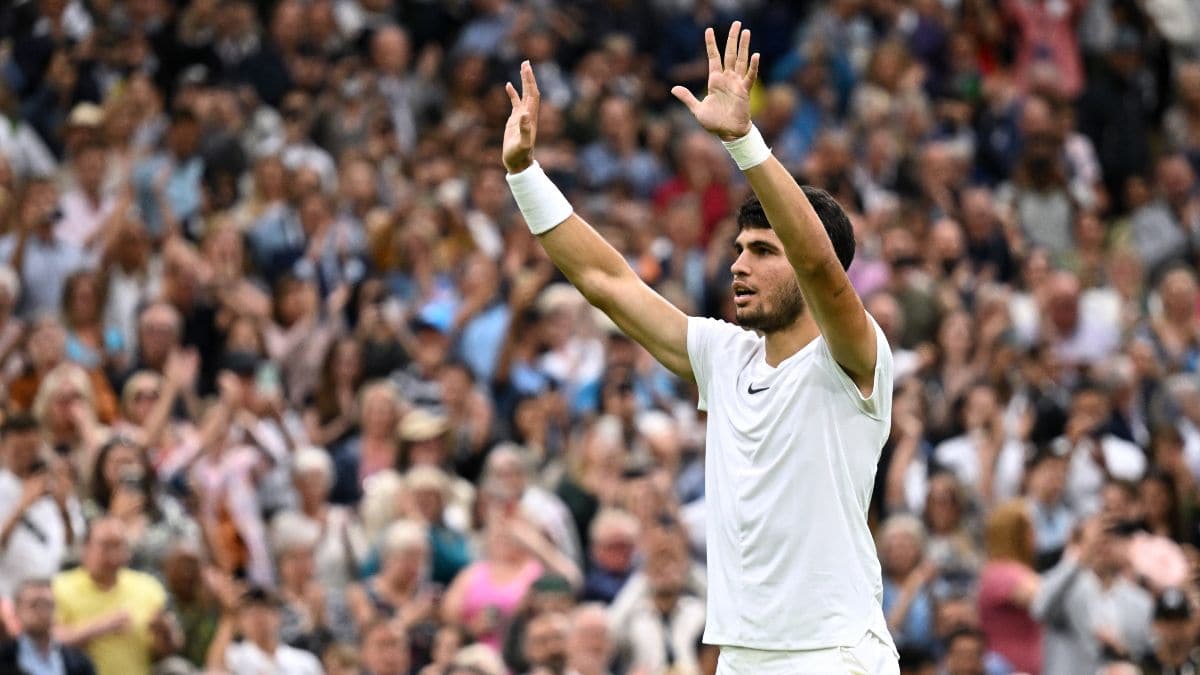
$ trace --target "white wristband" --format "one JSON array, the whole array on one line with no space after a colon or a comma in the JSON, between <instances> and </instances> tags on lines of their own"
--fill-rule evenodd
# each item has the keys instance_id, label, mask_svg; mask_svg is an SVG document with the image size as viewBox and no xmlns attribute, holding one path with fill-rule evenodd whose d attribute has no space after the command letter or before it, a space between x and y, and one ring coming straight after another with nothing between
<instances>
[{"instance_id":1,"label":"white wristband","mask_svg":"<svg viewBox=\"0 0 1200 675\"><path fill-rule=\"evenodd\" d=\"M723 141L723 144L736 163L740 170L744 171L760 164L767 160L771 154L771 150L766 144L757 127L752 124L751 129L745 136L731 141Z\"/></svg>"},{"instance_id":2,"label":"white wristband","mask_svg":"<svg viewBox=\"0 0 1200 675\"><path fill-rule=\"evenodd\" d=\"M533 235L540 235L552 229L566 220L574 211L573 207L553 183L535 160L529 167L518 173L505 175L510 189Z\"/></svg>"}]
</instances>

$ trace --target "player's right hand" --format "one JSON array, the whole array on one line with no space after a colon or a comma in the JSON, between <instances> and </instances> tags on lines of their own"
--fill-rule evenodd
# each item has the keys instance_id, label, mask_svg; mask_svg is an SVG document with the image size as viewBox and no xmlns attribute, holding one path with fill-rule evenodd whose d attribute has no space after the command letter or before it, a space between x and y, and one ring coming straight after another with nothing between
<instances>
[{"instance_id":1,"label":"player's right hand","mask_svg":"<svg viewBox=\"0 0 1200 675\"><path fill-rule=\"evenodd\" d=\"M530 62L525 60L521 65L521 77L522 91L520 96L511 82L506 83L506 90L512 103L513 109L505 127L502 155L503 162L509 173L518 173L530 166L533 160L533 149L535 144L540 95Z\"/></svg>"}]
</instances>

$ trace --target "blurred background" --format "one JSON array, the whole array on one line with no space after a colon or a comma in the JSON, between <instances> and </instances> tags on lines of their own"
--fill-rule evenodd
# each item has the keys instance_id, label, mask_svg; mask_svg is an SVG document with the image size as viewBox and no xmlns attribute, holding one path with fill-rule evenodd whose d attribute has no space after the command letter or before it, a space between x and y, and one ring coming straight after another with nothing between
<instances>
[{"instance_id":1,"label":"blurred background","mask_svg":"<svg viewBox=\"0 0 1200 675\"><path fill-rule=\"evenodd\" d=\"M678 381L592 309L549 264L510 199L498 153L510 105L502 87L529 58L543 92L537 158L574 204L655 288L690 314L730 318L733 215L749 190L725 152L667 92L676 83L702 93L706 76L702 29L744 21L763 60L752 108L761 133L800 182L828 189L850 213L859 246L849 275L895 350L894 432L883 451L870 512L883 568L883 604L907 673L1072 675L1196 672L1200 526L1200 292L1200 6L1193 0L580 0L13 0L0 11L0 672L120 674L207 672L640 675L713 673L717 652L699 643L704 625L704 422L692 384Z\"/></svg>"}]
</instances>

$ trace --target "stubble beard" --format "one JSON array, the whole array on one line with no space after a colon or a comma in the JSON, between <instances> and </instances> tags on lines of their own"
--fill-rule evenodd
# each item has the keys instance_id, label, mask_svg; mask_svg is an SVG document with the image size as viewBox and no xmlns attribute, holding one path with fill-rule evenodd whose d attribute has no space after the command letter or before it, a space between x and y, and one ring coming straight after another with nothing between
<instances>
[{"instance_id":1,"label":"stubble beard","mask_svg":"<svg viewBox=\"0 0 1200 675\"><path fill-rule=\"evenodd\" d=\"M759 308L736 309L735 314L738 325L744 328L768 334L780 331L792 325L805 312L805 304L797 283L772 292L761 300Z\"/></svg>"}]
</instances>

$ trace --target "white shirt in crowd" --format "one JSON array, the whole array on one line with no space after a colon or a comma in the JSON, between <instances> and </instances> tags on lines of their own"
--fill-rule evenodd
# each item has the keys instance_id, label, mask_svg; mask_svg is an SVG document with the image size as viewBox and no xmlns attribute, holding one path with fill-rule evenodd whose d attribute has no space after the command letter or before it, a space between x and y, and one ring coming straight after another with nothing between
<instances>
[{"instance_id":1,"label":"white shirt in crowd","mask_svg":"<svg viewBox=\"0 0 1200 675\"><path fill-rule=\"evenodd\" d=\"M67 531L60 509L51 496L43 496L26 510L24 520L16 525L4 547L0 549L0 598L10 598L12 593L21 582L31 579L49 579L59 572L68 552ZM19 477L5 469L0 469L0 523L6 521L20 502L23 489ZM71 519L72 529L77 541L82 541L85 523L77 498L71 497L67 509Z\"/></svg>"},{"instance_id":2,"label":"white shirt in crowd","mask_svg":"<svg viewBox=\"0 0 1200 675\"><path fill-rule=\"evenodd\" d=\"M882 447L890 431L893 378L891 351L881 328L871 319L877 338L877 357L873 390L867 399L834 359L823 337L817 338L774 368L765 362L765 339L724 321L690 317L686 344L699 392L699 409L708 411L706 462L708 610L705 643L762 650L811 650L857 645L870 630L895 651L881 608L881 569L866 515Z\"/></svg>"},{"instance_id":3,"label":"white shirt in crowd","mask_svg":"<svg viewBox=\"0 0 1200 675\"><path fill-rule=\"evenodd\" d=\"M114 195L104 195L99 203L95 203L78 187L64 193L59 201L62 217L55 226L55 232L58 237L80 248L89 248L90 241L103 223L115 210L117 201Z\"/></svg>"},{"instance_id":4,"label":"white shirt in crowd","mask_svg":"<svg viewBox=\"0 0 1200 675\"><path fill-rule=\"evenodd\" d=\"M1107 433L1097 441L1086 439L1075 445L1071 451L1067 477L1066 490L1068 501L1077 515L1088 516L1099 512L1102 505L1101 490L1106 480L1105 472L1092 457L1092 444L1098 441L1109 474L1114 478L1129 481L1140 480L1146 469L1146 456L1139 446Z\"/></svg>"},{"instance_id":5,"label":"white shirt in crowd","mask_svg":"<svg viewBox=\"0 0 1200 675\"><path fill-rule=\"evenodd\" d=\"M950 470L961 484L974 488L978 486L982 468L980 460L980 439L973 434L964 434L946 440L938 444L934 450L934 458L939 465ZM992 484L992 494L995 501L1000 502L1017 496L1020 490L1025 461L1025 447L1019 440L1009 438L1004 441L996 458ZM923 509L924 492L922 492L922 508L914 512L920 513Z\"/></svg>"},{"instance_id":6,"label":"white shirt in crowd","mask_svg":"<svg viewBox=\"0 0 1200 675\"><path fill-rule=\"evenodd\" d=\"M643 669L647 672L700 673L700 668L697 659L696 639L701 635L706 621L705 602L697 597L685 595L679 597L673 610L666 616L661 615L650 597L645 597L638 603L628 623L614 626L614 641L628 649L631 669Z\"/></svg>"},{"instance_id":7,"label":"white shirt in crowd","mask_svg":"<svg viewBox=\"0 0 1200 675\"><path fill-rule=\"evenodd\" d=\"M268 654L252 642L244 640L228 646L225 656L225 666L231 675L323 675L323 668L315 656L308 652L283 644L278 645L273 654Z\"/></svg>"}]
</instances>

